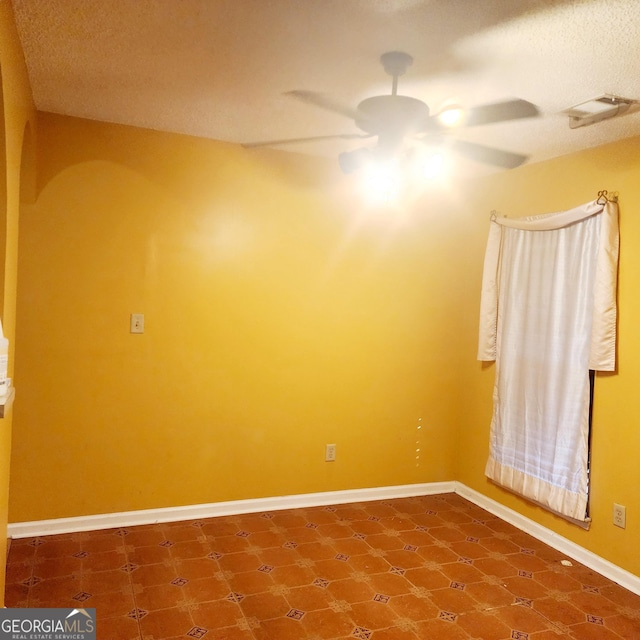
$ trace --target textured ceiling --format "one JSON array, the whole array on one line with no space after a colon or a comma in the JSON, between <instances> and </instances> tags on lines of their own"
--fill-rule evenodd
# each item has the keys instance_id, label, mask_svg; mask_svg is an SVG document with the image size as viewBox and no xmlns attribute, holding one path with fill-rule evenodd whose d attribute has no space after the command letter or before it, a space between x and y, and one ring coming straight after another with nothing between
<instances>
[{"instance_id":1,"label":"textured ceiling","mask_svg":"<svg viewBox=\"0 0 640 640\"><path fill-rule=\"evenodd\" d=\"M572 130L562 110L605 92L640 100L640 0L39 0L12 0L37 108L44 111L241 143L359 131L350 120L284 95L290 90L313 90L353 107L366 96L390 92L390 82L379 63L380 54L392 50L407 51L415 61L400 81L400 93L426 101L434 112L450 101L470 106L516 97L535 103L544 115L540 118L466 129L456 134L461 138L531 155L533 162L640 133L640 109L603 123ZM342 140L291 145L284 148L305 153L334 154L363 143Z\"/></svg>"}]
</instances>

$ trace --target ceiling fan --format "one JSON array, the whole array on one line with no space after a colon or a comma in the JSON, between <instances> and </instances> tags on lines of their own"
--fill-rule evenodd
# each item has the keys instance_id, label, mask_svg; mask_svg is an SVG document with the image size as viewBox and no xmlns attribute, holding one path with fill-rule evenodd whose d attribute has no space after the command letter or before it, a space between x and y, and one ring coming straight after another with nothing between
<instances>
[{"instance_id":1,"label":"ceiling fan","mask_svg":"<svg viewBox=\"0 0 640 640\"><path fill-rule=\"evenodd\" d=\"M349 173L356 170L366 162L368 156L392 156L397 153L406 138L412 138L429 145L438 145L446 142L447 148L470 159L503 168L514 168L527 161L527 156L453 138L447 133L455 126L468 127L538 116L540 112L536 106L524 100L517 99L478 106L467 110L449 108L437 114L431 114L429 107L425 102L413 97L397 95L398 78L404 74L414 60L408 53L393 51L382 55L380 60L387 74L393 77L391 94L370 97L360 102L355 109L342 105L323 94L312 91L298 90L291 91L286 94L307 103L349 117L363 133L330 135L243 144L244 148L253 148L331 139L362 139L377 136L377 146L373 149L365 148L339 154L339 161L344 172ZM459 122L453 123L455 117Z\"/></svg>"}]
</instances>

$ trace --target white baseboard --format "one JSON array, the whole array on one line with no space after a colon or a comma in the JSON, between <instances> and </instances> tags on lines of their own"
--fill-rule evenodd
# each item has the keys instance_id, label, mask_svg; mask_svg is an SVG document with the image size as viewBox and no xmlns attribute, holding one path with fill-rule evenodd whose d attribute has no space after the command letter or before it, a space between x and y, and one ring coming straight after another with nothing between
<instances>
[{"instance_id":1,"label":"white baseboard","mask_svg":"<svg viewBox=\"0 0 640 640\"><path fill-rule=\"evenodd\" d=\"M224 502L85 516L8 524L8 533L10 538L21 538L151 524L269 511L361 502L454 492L455 481L426 483L303 494L231 501Z\"/></svg>"},{"instance_id":2,"label":"white baseboard","mask_svg":"<svg viewBox=\"0 0 640 640\"><path fill-rule=\"evenodd\" d=\"M466 499L615 582L636 594L640 595L640 578L515 511L456 481L425 483L294 495L232 501L216 503L66 518L8 524L8 533L11 538L30 537L131 526L207 518L220 516L370 501L455 492Z\"/></svg>"},{"instance_id":3,"label":"white baseboard","mask_svg":"<svg viewBox=\"0 0 640 640\"><path fill-rule=\"evenodd\" d=\"M568 556L640 596L640 577L633 574L545 527L461 483L455 482L455 492L466 499L496 516L522 530Z\"/></svg>"}]
</instances>

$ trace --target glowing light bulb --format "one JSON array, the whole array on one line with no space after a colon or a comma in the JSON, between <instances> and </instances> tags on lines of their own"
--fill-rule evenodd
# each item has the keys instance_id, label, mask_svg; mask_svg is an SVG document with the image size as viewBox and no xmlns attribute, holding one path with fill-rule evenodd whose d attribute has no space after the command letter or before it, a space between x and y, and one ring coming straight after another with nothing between
<instances>
[{"instance_id":1,"label":"glowing light bulb","mask_svg":"<svg viewBox=\"0 0 640 640\"><path fill-rule=\"evenodd\" d=\"M389 203L394 201L398 196L400 189L400 173L396 161L392 160L379 160L368 165L364 176L366 192L372 201L380 203Z\"/></svg>"},{"instance_id":2,"label":"glowing light bulb","mask_svg":"<svg viewBox=\"0 0 640 640\"><path fill-rule=\"evenodd\" d=\"M464 110L460 107L449 107L443 111L437 116L439 121L446 127L455 127L461 125L463 121L464 117Z\"/></svg>"},{"instance_id":3,"label":"glowing light bulb","mask_svg":"<svg viewBox=\"0 0 640 640\"><path fill-rule=\"evenodd\" d=\"M441 177L445 171L445 156L441 153L435 153L425 156L423 162L423 174L426 179L431 180L437 179Z\"/></svg>"}]
</instances>

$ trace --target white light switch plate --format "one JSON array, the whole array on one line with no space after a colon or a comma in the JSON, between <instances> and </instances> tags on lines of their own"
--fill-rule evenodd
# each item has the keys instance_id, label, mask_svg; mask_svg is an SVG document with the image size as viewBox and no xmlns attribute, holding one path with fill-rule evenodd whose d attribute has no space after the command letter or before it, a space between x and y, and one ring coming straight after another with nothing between
<instances>
[{"instance_id":1,"label":"white light switch plate","mask_svg":"<svg viewBox=\"0 0 640 640\"><path fill-rule=\"evenodd\" d=\"M130 320L130 332L136 334L140 334L144 333L144 314L138 313L132 313Z\"/></svg>"}]
</instances>

